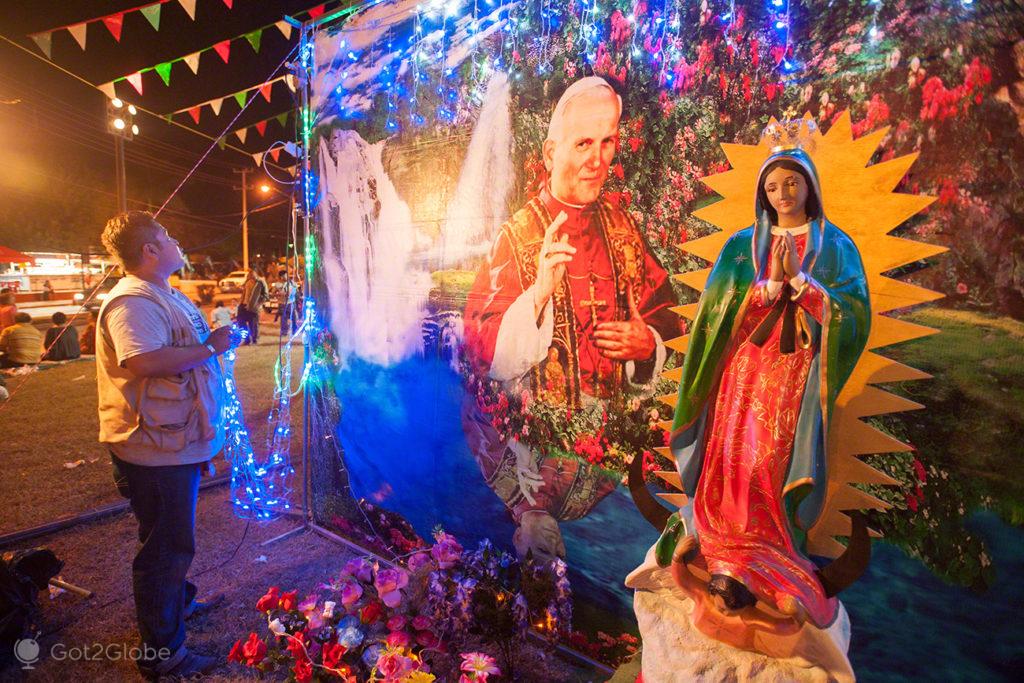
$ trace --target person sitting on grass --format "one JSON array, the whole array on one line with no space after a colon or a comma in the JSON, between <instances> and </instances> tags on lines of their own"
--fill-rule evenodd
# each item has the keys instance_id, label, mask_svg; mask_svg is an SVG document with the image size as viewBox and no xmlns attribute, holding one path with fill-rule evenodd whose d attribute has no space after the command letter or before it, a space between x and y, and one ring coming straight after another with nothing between
<instances>
[{"instance_id":1,"label":"person sitting on grass","mask_svg":"<svg viewBox=\"0 0 1024 683\"><path fill-rule=\"evenodd\" d=\"M0 351L3 355L0 359L0 367L7 368L13 368L39 364L42 354L42 338L39 332L32 323L31 315L25 312L18 312L15 316L15 324L5 328L0 333Z\"/></svg>"},{"instance_id":2,"label":"person sitting on grass","mask_svg":"<svg viewBox=\"0 0 1024 683\"><path fill-rule=\"evenodd\" d=\"M94 355L96 352L96 324L99 312L98 309L90 310L90 320L87 326L83 330L79 339L80 350L82 355Z\"/></svg>"},{"instance_id":3,"label":"person sitting on grass","mask_svg":"<svg viewBox=\"0 0 1024 683\"><path fill-rule=\"evenodd\" d=\"M45 352L44 360L53 361L59 361L76 359L82 356L78 338L68 322L67 316L63 312L57 311L51 317L54 326L47 330L44 345Z\"/></svg>"},{"instance_id":4,"label":"person sitting on grass","mask_svg":"<svg viewBox=\"0 0 1024 683\"><path fill-rule=\"evenodd\" d=\"M230 309L226 306L223 300L217 303L215 308L210 312L210 321L212 329L217 329L221 327L230 327L232 323L232 314Z\"/></svg>"}]
</instances>

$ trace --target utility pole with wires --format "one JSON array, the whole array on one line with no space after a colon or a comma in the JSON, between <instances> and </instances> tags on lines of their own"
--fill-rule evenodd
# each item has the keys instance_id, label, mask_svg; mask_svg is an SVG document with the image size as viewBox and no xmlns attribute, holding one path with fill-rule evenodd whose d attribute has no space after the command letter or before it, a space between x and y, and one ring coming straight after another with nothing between
<instances>
[{"instance_id":1,"label":"utility pole with wires","mask_svg":"<svg viewBox=\"0 0 1024 683\"><path fill-rule=\"evenodd\" d=\"M249 272L248 224L248 210L247 206L248 178L249 168L243 168L240 170L234 170L236 174L241 173L242 205L242 240L243 270Z\"/></svg>"},{"instance_id":2,"label":"utility pole with wires","mask_svg":"<svg viewBox=\"0 0 1024 683\"><path fill-rule=\"evenodd\" d=\"M134 116L138 113L133 104L125 104L120 98L115 97L107 100L107 131L114 136L114 145L115 167L118 212L123 213L127 211L126 172L125 165L125 151L124 144L126 140L132 140L139 132L138 125L134 123Z\"/></svg>"}]
</instances>

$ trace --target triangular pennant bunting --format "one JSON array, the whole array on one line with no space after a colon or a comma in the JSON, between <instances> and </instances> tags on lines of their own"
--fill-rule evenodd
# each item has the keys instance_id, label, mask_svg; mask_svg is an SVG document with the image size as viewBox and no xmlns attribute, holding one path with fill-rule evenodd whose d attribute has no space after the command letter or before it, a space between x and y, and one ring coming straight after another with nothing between
<instances>
[{"instance_id":1,"label":"triangular pennant bunting","mask_svg":"<svg viewBox=\"0 0 1024 683\"><path fill-rule=\"evenodd\" d=\"M229 61L230 49L231 43L230 39L228 39L215 44L213 47L214 49L224 62L226 65Z\"/></svg>"},{"instance_id":2,"label":"triangular pennant bunting","mask_svg":"<svg viewBox=\"0 0 1024 683\"><path fill-rule=\"evenodd\" d=\"M296 79L294 75L290 74L285 76L285 82L291 92L295 92L297 87L296 83Z\"/></svg>"},{"instance_id":3,"label":"triangular pennant bunting","mask_svg":"<svg viewBox=\"0 0 1024 683\"><path fill-rule=\"evenodd\" d=\"M211 100L209 103L210 108L214 113L214 115L219 116L223 101L223 97L219 99Z\"/></svg>"},{"instance_id":4,"label":"triangular pennant bunting","mask_svg":"<svg viewBox=\"0 0 1024 683\"><path fill-rule=\"evenodd\" d=\"M325 10L325 4L321 4L309 10L309 14L311 19L315 20L324 14Z\"/></svg>"},{"instance_id":5,"label":"triangular pennant bunting","mask_svg":"<svg viewBox=\"0 0 1024 683\"><path fill-rule=\"evenodd\" d=\"M143 93L142 72L137 72L127 76L126 79L136 90L141 96Z\"/></svg>"},{"instance_id":6,"label":"triangular pennant bunting","mask_svg":"<svg viewBox=\"0 0 1024 683\"><path fill-rule=\"evenodd\" d=\"M226 138L222 136L217 139L217 145L221 150L225 149L225 147L227 143Z\"/></svg>"},{"instance_id":7,"label":"triangular pennant bunting","mask_svg":"<svg viewBox=\"0 0 1024 683\"><path fill-rule=\"evenodd\" d=\"M85 50L86 44L87 24L84 23L79 24L67 27L69 32L79 45L81 49Z\"/></svg>"},{"instance_id":8,"label":"triangular pennant bunting","mask_svg":"<svg viewBox=\"0 0 1024 683\"><path fill-rule=\"evenodd\" d=\"M119 42L121 38L124 14L123 13L120 13L105 17L102 20L113 37Z\"/></svg>"},{"instance_id":9,"label":"triangular pennant bunting","mask_svg":"<svg viewBox=\"0 0 1024 683\"><path fill-rule=\"evenodd\" d=\"M225 5L230 9L232 9L232 6L233 0L223 0Z\"/></svg>"},{"instance_id":10,"label":"triangular pennant bunting","mask_svg":"<svg viewBox=\"0 0 1024 683\"><path fill-rule=\"evenodd\" d=\"M282 20L275 23L276 28L278 28L286 40L290 38L292 30L292 26L286 21Z\"/></svg>"},{"instance_id":11,"label":"triangular pennant bunting","mask_svg":"<svg viewBox=\"0 0 1024 683\"><path fill-rule=\"evenodd\" d=\"M155 65L154 69L159 75L167 87L170 85L170 74L172 65L171 61Z\"/></svg>"},{"instance_id":12,"label":"triangular pennant bunting","mask_svg":"<svg viewBox=\"0 0 1024 683\"><path fill-rule=\"evenodd\" d=\"M158 3L140 8L140 12L149 22L155 30L159 31L160 20L162 3Z\"/></svg>"},{"instance_id":13,"label":"triangular pennant bunting","mask_svg":"<svg viewBox=\"0 0 1024 683\"><path fill-rule=\"evenodd\" d=\"M49 59L51 58L52 38L52 33L50 32L43 33L30 36L46 57Z\"/></svg>"},{"instance_id":14,"label":"triangular pennant bunting","mask_svg":"<svg viewBox=\"0 0 1024 683\"><path fill-rule=\"evenodd\" d=\"M178 0L179 3L189 16L191 20L195 20L195 14L196 0Z\"/></svg>"},{"instance_id":15,"label":"triangular pennant bunting","mask_svg":"<svg viewBox=\"0 0 1024 683\"><path fill-rule=\"evenodd\" d=\"M248 91L241 91L233 95L240 108L244 108L246 105L248 95Z\"/></svg>"},{"instance_id":16,"label":"triangular pennant bunting","mask_svg":"<svg viewBox=\"0 0 1024 683\"><path fill-rule=\"evenodd\" d=\"M275 163L277 162L281 151L279 147L275 147L268 152L271 157Z\"/></svg>"},{"instance_id":17,"label":"triangular pennant bunting","mask_svg":"<svg viewBox=\"0 0 1024 683\"><path fill-rule=\"evenodd\" d=\"M269 82L264 84L259 87L259 91L266 101L269 102L271 101L272 93L272 89L273 83Z\"/></svg>"},{"instance_id":18,"label":"triangular pennant bunting","mask_svg":"<svg viewBox=\"0 0 1024 683\"><path fill-rule=\"evenodd\" d=\"M262 165L263 153L255 153L252 155L253 157L256 165L258 166Z\"/></svg>"},{"instance_id":19,"label":"triangular pennant bunting","mask_svg":"<svg viewBox=\"0 0 1024 683\"><path fill-rule=\"evenodd\" d=\"M189 109L188 113L197 125L200 119L201 113L201 106L196 106Z\"/></svg>"},{"instance_id":20,"label":"triangular pennant bunting","mask_svg":"<svg viewBox=\"0 0 1024 683\"><path fill-rule=\"evenodd\" d=\"M235 131L236 136L239 138L240 142L244 144L246 139L247 133L247 129L243 128Z\"/></svg>"},{"instance_id":21,"label":"triangular pennant bunting","mask_svg":"<svg viewBox=\"0 0 1024 683\"><path fill-rule=\"evenodd\" d=\"M275 119L282 128L285 128L288 116L288 112L285 112L275 117Z\"/></svg>"},{"instance_id":22,"label":"triangular pennant bunting","mask_svg":"<svg viewBox=\"0 0 1024 683\"><path fill-rule=\"evenodd\" d=\"M249 33L245 34L245 37L252 47L253 47L254 51L258 53L260 49L261 38L262 34L262 29L258 29Z\"/></svg>"},{"instance_id":23,"label":"triangular pennant bunting","mask_svg":"<svg viewBox=\"0 0 1024 683\"><path fill-rule=\"evenodd\" d=\"M115 89L114 82L109 82L96 86L100 91L110 99L116 98L116 93Z\"/></svg>"},{"instance_id":24,"label":"triangular pennant bunting","mask_svg":"<svg viewBox=\"0 0 1024 683\"><path fill-rule=\"evenodd\" d=\"M197 74L199 65L200 51L195 53L191 54L184 57L183 60L186 64L193 72L195 74Z\"/></svg>"},{"instance_id":25,"label":"triangular pennant bunting","mask_svg":"<svg viewBox=\"0 0 1024 683\"><path fill-rule=\"evenodd\" d=\"M254 124L254 126L259 134L264 137L267 125L267 121L265 120Z\"/></svg>"}]
</instances>

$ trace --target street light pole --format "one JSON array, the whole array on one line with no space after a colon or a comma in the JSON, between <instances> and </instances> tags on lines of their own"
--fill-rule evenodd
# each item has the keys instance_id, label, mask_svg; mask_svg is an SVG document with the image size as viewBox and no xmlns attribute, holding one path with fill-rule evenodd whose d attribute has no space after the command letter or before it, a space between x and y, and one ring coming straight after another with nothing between
<instances>
[{"instance_id":1,"label":"street light pole","mask_svg":"<svg viewBox=\"0 0 1024 683\"><path fill-rule=\"evenodd\" d=\"M124 144L126 139L130 140L139 134L139 127L134 122L134 117L137 113L137 109L132 104L127 104L118 98L114 97L107 101L107 130L114 138L115 180L118 212L123 213L127 211L126 171L125 152Z\"/></svg>"},{"instance_id":2,"label":"street light pole","mask_svg":"<svg viewBox=\"0 0 1024 683\"><path fill-rule=\"evenodd\" d=\"M124 137L120 135L114 135L115 168L118 212L124 214L127 210L126 183L125 154Z\"/></svg>"}]
</instances>

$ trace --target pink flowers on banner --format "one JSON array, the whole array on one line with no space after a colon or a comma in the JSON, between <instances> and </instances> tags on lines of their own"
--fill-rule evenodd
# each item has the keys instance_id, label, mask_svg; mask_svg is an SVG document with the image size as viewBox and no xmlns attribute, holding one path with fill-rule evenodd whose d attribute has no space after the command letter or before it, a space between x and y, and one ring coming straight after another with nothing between
<instances>
[{"instance_id":1,"label":"pink flowers on banner","mask_svg":"<svg viewBox=\"0 0 1024 683\"><path fill-rule=\"evenodd\" d=\"M461 653L462 663L460 668L463 673L460 677L459 682L464 683L474 682L479 683L485 683L488 679L490 675L500 675L500 671L496 664L494 659L488 655L479 652Z\"/></svg>"}]
</instances>

